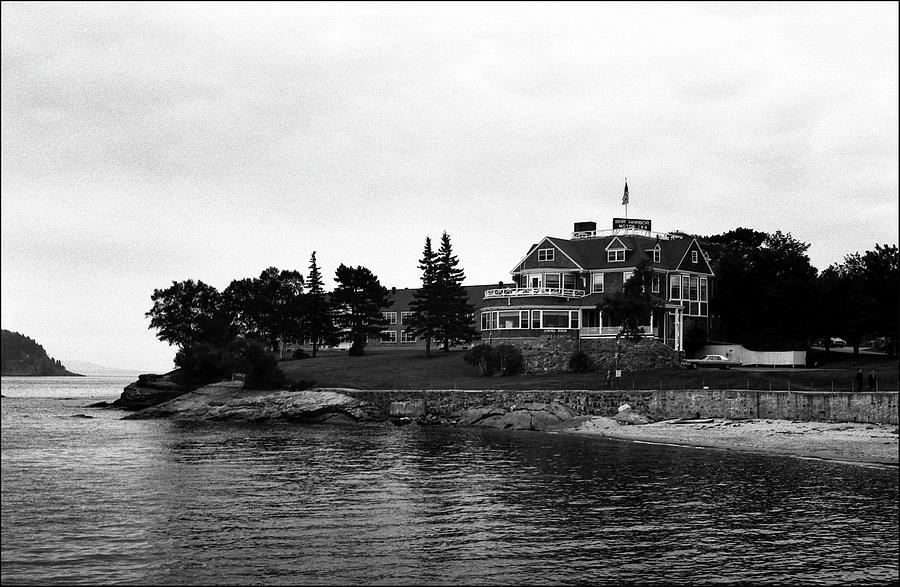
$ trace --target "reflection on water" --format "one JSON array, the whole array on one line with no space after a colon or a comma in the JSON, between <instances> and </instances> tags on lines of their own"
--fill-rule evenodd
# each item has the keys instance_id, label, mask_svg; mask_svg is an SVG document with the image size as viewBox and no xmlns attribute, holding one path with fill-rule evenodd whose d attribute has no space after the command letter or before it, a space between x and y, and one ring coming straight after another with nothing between
<instances>
[{"instance_id":1,"label":"reflection on water","mask_svg":"<svg viewBox=\"0 0 900 587\"><path fill-rule=\"evenodd\" d=\"M120 412L84 409L85 400L19 392L29 396L2 399L2 583L92 583L117 581L165 584L255 583L372 584L470 583L757 582L833 583L898 580L897 470L767 456L657 446L525 432L419 427L201 423L119 420Z\"/></svg>"}]
</instances>

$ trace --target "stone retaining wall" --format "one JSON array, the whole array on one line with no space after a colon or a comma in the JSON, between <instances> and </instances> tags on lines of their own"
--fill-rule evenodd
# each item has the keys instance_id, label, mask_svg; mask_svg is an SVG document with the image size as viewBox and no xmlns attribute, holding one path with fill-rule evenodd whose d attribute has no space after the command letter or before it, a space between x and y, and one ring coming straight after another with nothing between
<instances>
[{"instance_id":1,"label":"stone retaining wall","mask_svg":"<svg viewBox=\"0 0 900 587\"><path fill-rule=\"evenodd\" d=\"M898 392L840 393L772 391L700 390L589 391L585 390L430 390L426 391L329 389L369 402L386 414L390 413L392 402L412 402L424 400L426 413L437 417L450 419L468 409L493 407L508 410L532 402L559 402L580 414L611 417L617 413L619 406L628 403L636 411L657 419L690 418L696 417L741 419L758 418L819 421L885 423L898 424Z\"/></svg>"},{"instance_id":2,"label":"stone retaining wall","mask_svg":"<svg viewBox=\"0 0 900 587\"><path fill-rule=\"evenodd\" d=\"M638 371L678 365L680 361L680 353L659 341L651 338L641 339L635 342L619 339L580 339L576 336L560 335L545 335L537 337L525 337L493 338L490 344L495 345L503 343L514 345L522 351L525 364L525 371L529 373L552 373L569 372L568 363L573 354L580 350L585 352L594 362L600 372L612 369Z\"/></svg>"}]
</instances>

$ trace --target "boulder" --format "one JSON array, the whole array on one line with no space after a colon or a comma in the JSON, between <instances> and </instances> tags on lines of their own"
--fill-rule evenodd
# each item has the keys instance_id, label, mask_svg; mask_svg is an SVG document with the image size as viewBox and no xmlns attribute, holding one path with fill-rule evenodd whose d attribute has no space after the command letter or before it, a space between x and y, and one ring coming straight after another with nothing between
<instances>
[{"instance_id":1,"label":"boulder","mask_svg":"<svg viewBox=\"0 0 900 587\"><path fill-rule=\"evenodd\" d=\"M620 424L629 425L639 425L651 423L653 420L647 416L634 411L630 409L624 409L611 418Z\"/></svg>"},{"instance_id":2,"label":"boulder","mask_svg":"<svg viewBox=\"0 0 900 587\"><path fill-rule=\"evenodd\" d=\"M512 406L509 411L502 411L494 409L471 409L459 420L458 425L465 426L472 425L505 429L528 430L544 430L576 417L577 413L563 404L555 401L550 403L536 402L529 402Z\"/></svg>"}]
</instances>

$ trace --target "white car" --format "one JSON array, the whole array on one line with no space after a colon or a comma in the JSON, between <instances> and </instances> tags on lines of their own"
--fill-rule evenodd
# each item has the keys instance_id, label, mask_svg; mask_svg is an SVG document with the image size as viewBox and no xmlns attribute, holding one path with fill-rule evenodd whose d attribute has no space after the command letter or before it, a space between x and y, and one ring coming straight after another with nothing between
<instances>
[{"instance_id":1,"label":"white car","mask_svg":"<svg viewBox=\"0 0 900 587\"><path fill-rule=\"evenodd\" d=\"M686 359L682 361L682 365L688 368L695 369L702 367L713 367L723 369L728 369L734 366L739 366L743 363L739 361L731 360L721 355L708 355L702 359Z\"/></svg>"},{"instance_id":2,"label":"white car","mask_svg":"<svg viewBox=\"0 0 900 587\"><path fill-rule=\"evenodd\" d=\"M846 346L847 342L843 339L838 337L831 337L830 340L830 346L838 348Z\"/></svg>"}]
</instances>

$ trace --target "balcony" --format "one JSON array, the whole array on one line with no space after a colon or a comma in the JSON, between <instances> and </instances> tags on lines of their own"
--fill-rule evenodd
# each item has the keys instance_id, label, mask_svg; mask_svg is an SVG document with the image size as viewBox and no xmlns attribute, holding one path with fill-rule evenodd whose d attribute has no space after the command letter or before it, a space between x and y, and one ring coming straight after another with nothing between
<instances>
[{"instance_id":1,"label":"balcony","mask_svg":"<svg viewBox=\"0 0 900 587\"><path fill-rule=\"evenodd\" d=\"M510 298L513 297L548 297L577 298L584 297L586 294L584 290L560 288L532 287L530 288L502 288L486 290L484 294L484 299Z\"/></svg>"}]
</instances>

